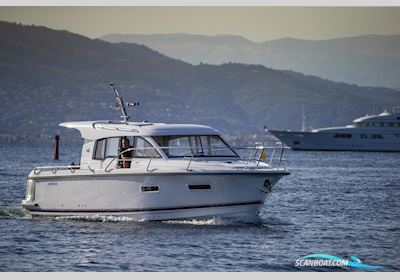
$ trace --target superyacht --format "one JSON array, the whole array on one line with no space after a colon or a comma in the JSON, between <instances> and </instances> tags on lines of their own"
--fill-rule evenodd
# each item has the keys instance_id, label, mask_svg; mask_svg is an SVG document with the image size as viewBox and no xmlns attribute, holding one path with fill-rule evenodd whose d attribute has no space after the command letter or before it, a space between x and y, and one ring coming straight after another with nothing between
<instances>
[{"instance_id":1,"label":"superyacht","mask_svg":"<svg viewBox=\"0 0 400 280\"><path fill-rule=\"evenodd\" d=\"M303 129L300 131L278 130L267 130L272 134L283 142L293 150L313 150L336 151L363 151L386 152L400 152L400 107L394 107L391 112L385 111L376 115L368 115L355 119L352 124L340 127L334 127L314 129L307 131Z\"/></svg>"}]
</instances>

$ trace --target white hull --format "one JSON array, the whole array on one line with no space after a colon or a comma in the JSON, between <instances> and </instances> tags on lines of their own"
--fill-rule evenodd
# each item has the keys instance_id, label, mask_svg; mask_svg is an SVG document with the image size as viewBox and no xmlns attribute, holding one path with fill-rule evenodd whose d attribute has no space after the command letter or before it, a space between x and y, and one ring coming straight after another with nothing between
<instances>
[{"instance_id":1,"label":"white hull","mask_svg":"<svg viewBox=\"0 0 400 280\"><path fill-rule=\"evenodd\" d=\"M106 216L126 216L138 221L142 221L217 217L226 218L233 217L248 220L256 220L260 205L262 206L271 188L264 186L265 180L269 180L272 187L286 172L269 172L205 174L153 174L139 175L135 174L94 176L84 175L68 176L37 176L27 182L34 187L28 188L27 199L21 204L33 215L68 216L91 216L95 215ZM142 186L158 186L160 190L152 192L142 192ZM210 185L210 189L189 189L189 185L201 186Z\"/></svg>"},{"instance_id":2,"label":"white hull","mask_svg":"<svg viewBox=\"0 0 400 280\"><path fill-rule=\"evenodd\" d=\"M30 212L34 216L41 216L72 217L82 218L91 217L122 217L130 219L133 221L161 221L187 219L196 219L203 220L217 217L223 219L234 219L235 221L252 222L256 222L258 217L259 209L262 205L258 203L250 203L248 204L225 206L195 207L191 208L164 210L140 211L114 212L56 212Z\"/></svg>"},{"instance_id":3,"label":"white hull","mask_svg":"<svg viewBox=\"0 0 400 280\"><path fill-rule=\"evenodd\" d=\"M346 130L341 131L334 131L330 132L328 131L312 132L290 131L269 131L288 146L294 150L309 150L332 151L360 151L383 152L400 152L400 134L379 132L375 132L383 137L380 139L370 139L362 138L365 132L357 132ZM334 138L339 133L344 133L351 134L351 138Z\"/></svg>"},{"instance_id":4,"label":"white hull","mask_svg":"<svg viewBox=\"0 0 400 280\"><path fill-rule=\"evenodd\" d=\"M200 219L214 217L244 219L253 221L257 218L259 207L263 205L267 195L282 176L290 174L280 166L283 149L277 167L272 167L273 155L269 163L263 162L265 146L261 143L256 143L243 160L221 137L220 132L208 126L188 124L172 124L141 122L130 122L125 109L125 104L111 82L114 94L117 100L116 107L121 109L123 121L88 121L61 123L60 126L78 129L84 141L79 165L36 167L28 176L26 196L21 205L33 215L60 216L126 216L138 221L182 219ZM58 139L56 136L55 158L58 158ZM139 105L131 102L129 106Z\"/></svg>"}]
</instances>

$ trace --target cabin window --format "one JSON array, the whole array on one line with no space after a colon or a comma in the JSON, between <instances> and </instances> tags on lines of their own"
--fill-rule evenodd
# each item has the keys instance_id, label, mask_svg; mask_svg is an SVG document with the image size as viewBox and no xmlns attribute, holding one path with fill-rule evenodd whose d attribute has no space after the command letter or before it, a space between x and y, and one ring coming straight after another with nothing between
<instances>
[{"instance_id":1,"label":"cabin window","mask_svg":"<svg viewBox=\"0 0 400 280\"><path fill-rule=\"evenodd\" d=\"M135 144L135 148L133 152L133 157L138 158L159 158L160 156L159 154L151 144L146 140L140 137L135 137L136 139Z\"/></svg>"},{"instance_id":2,"label":"cabin window","mask_svg":"<svg viewBox=\"0 0 400 280\"><path fill-rule=\"evenodd\" d=\"M99 160L103 160L108 157L114 157L118 155L119 145L120 140L119 136L114 138L109 138L97 140L95 149L94 156L93 158Z\"/></svg>"},{"instance_id":3,"label":"cabin window","mask_svg":"<svg viewBox=\"0 0 400 280\"><path fill-rule=\"evenodd\" d=\"M134 157L139 158L147 158L151 157L155 158L159 158L160 156L153 146L146 140L140 137L135 137L129 136L129 137L116 137L101 139L96 141L96 143L93 158L99 160L103 160L109 157L115 157L125 149L136 148L123 154L128 158ZM124 138L128 140L126 143L127 147L123 148L122 142Z\"/></svg>"},{"instance_id":4,"label":"cabin window","mask_svg":"<svg viewBox=\"0 0 400 280\"><path fill-rule=\"evenodd\" d=\"M227 145L219 136L202 136L202 140L204 138L203 137L207 139L206 151L206 155L210 156L237 156L231 148L227 146Z\"/></svg>"},{"instance_id":5,"label":"cabin window","mask_svg":"<svg viewBox=\"0 0 400 280\"><path fill-rule=\"evenodd\" d=\"M186 157L184 156L192 157L239 157L226 143L222 138L217 135L206 135L202 136L198 135L176 135L174 136L160 136L154 137L155 141L160 145L168 157Z\"/></svg>"},{"instance_id":6,"label":"cabin window","mask_svg":"<svg viewBox=\"0 0 400 280\"><path fill-rule=\"evenodd\" d=\"M361 133L360 138L365 139L383 139L383 136L379 134L362 134Z\"/></svg>"},{"instance_id":7,"label":"cabin window","mask_svg":"<svg viewBox=\"0 0 400 280\"><path fill-rule=\"evenodd\" d=\"M352 138L352 135L350 134L336 134L332 137L337 138L348 138L346 139Z\"/></svg>"},{"instance_id":8,"label":"cabin window","mask_svg":"<svg viewBox=\"0 0 400 280\"><path fill-rule=\"evenodd\" d=\"M94 158L95 159L101 160L105 158L105 157L106 139L103 139L96 141L96 145L95 149Z\"/></svg>"},{"instance_id":9,"label":"cabin window","mask_svg":"<svg viewBox=\"0 0 400 280\"><path fill-rule=\"evenodd\" d=\"M119 146L120 140L120 138L108 138L106 142L105 158L106 157L114 157L118 155Z\"/></svg>"},{"instance_id":10,"label":"cabin window","mask_svg":"<svg viewBox=\"0 0 400 280\"><path fill-rule=\"evenodd\" d=\"M373 134L372 137L374 139L383 139L383 136L378 134Z\"/></svg>"}]
</instances>

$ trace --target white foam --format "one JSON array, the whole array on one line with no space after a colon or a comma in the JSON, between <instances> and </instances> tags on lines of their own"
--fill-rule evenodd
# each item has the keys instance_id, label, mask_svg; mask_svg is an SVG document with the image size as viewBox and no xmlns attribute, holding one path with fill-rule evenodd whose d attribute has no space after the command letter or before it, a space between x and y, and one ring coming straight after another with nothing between
<instances>
[{"instance_id":1,"label":"white foam","mask_svg":"<svg viewBox=\"0 0 400 280\"><path fill-rule=\"evenodd\" d=\"M190 220L172 220L162 221L162 223L171 224L175 224L194 225L221 225L225 224L223 220L221 218L217 217L214 217L210 219L204 219L198 220L194 219Z\"/></svg>"},{"instance_id":2,"label":"white foam","mask_svg":"<svg viewBox=\"0 0 400 280\"><path fill-rule=\"evenodd\" d=\"M84 221L103 222L130 222L135 221L132 217L122 216L117 216L97 215L77 215L75 216L58 216L54 218L57 220L79 220Z\"/></svg>"},{"instance_id":3,"label":"white foam","mask_svg":"<svg viewBox=\"0 0 400 280\"><path fill-rule=\"evenodd\" d=\"M16 218L26 218L30 217L29 213L24 209L20 206L0 206L0 216Z\"/></svg>"}]
</instances>

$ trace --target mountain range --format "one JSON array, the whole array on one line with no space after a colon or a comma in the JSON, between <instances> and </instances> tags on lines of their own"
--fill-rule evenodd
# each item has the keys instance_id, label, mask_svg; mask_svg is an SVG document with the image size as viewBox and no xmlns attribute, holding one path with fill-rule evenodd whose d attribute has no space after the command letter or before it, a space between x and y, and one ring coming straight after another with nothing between
<instances>
[{"instance_id":1,"label":"mountain range","mask_svg":"<svg viewBox=\"0 0 400 280\"><path fill-rule=\"evenodd\" d=\"M263 133L263 127L279 129L300 129L303 104L305 108L308 126L317 127L346 124L353 119L371 111L374 97L378 109L400 104L400 91L381 87L362 87L328 80L287 70L277 70L258 65L227 63L220 65L203 64L195 65L169 57L142 45L131 43L112 43L90 38L63 30L56 30L45 27L4 22L0 22L0 135L29 135L33 137L51 135L65 131L57 125L64 121L118 119L120 113L109 108L116 101L108 84L112 80L127 102L139 100L140 106L130 113L133 119L159 122L192 123L210 125L224 133L232 135L248 135L252 133Z\"/></svg>"},{"instance_id":2,"label":"mountain range","mask_svg":"<svg viewBox=\"0 0 400 280\"><path fill-rule=\"evenodd\" d=\"M291 38L285 38L262 42L254 42L240 36L226 35L209 36L180 33L176 34L157 34L151 35L129 34L109 34L99 38L111 42L125 42L143 44L166 55L194 64L204 63L219 64L230 62L236 62L250 64L259 64L276 69L291 70L332 80L365 86L382 86L396 88L400 88L400 35L367 35L354 37L323 40L307 40Z\"/></svg>"}]
</instances>

